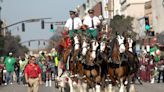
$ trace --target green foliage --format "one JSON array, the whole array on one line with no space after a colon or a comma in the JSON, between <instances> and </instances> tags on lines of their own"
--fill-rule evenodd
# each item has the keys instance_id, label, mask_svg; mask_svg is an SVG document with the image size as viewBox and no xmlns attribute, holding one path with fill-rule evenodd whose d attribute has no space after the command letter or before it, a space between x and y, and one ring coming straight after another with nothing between
<instances>
[{"instance_id":1,"label":"green foliage","mask_svg":"<svg viewBox=\"0 0 164 92\"><path fill-rule=\"evenodd\" d=\"M3 53L1 52L0 54L6 55L10 52L13 52L15 56L21 56L25 54L23 53L27 53L29 51L27 47L26 46L22 46L20 43L21 39L20 36L14 36L8 35L4 37L3 38L4 43L3 46L4 50L3 48Z\"/></svg>"},{"instance_id":2,"label":"green foliage","mask_svg":"<svg viewBox=\"0 0 164 92\"><path fill-rule=\"evenodd\" d=\"M62 38L61 32L64 30L63 27L56 27L58 28L54 31L54 35L50 37L49 41L50 39L50 41L47 47L48 50L50 50L55 47L57 47L59 43Z\"/></svg>"},{"instance_id":3,"label":"green foliage","mask_svg":"<svg viewBox=\"0 0 164 92\"><path fill-rule=\"evenodd\" d=\"M133 32L132 22L134 18L129 16L125 17L124 15L119 16L121 15L117 15L115 16L114 17L111 21L110 24L111 29L112 27L112 35L115 35L117 33L121 34L124 33L128 33L129 30L130 32L130 34L127 34L132 36L137 34Z\"/></svg>"}]
</instances>

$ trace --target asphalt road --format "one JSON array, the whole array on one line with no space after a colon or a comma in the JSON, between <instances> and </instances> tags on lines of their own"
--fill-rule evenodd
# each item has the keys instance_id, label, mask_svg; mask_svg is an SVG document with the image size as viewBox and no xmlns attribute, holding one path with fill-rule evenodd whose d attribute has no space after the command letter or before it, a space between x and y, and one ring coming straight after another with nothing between
<instances>
[{"instance_id":1,"label":"asphalt road","mask_svg":"<svg viewBox=\"0 0 164 92\"><path fill-rule=\"evenodd\" d=\"M164 83L157 83L153 84L147 83L143 83L143 85L140 85L136 84L136 88L137 92L164 92ZM27 92L27 87L22 85L17 85L19 84L15 83L14 84L6 86L0 86L0 92ZM41 85L39 89L39 92L59 92L59 90L54 87L54 85L51 87L46 87L43 85Z\"/></svg>"},{"instance_id":2,"label":"asphalt road","mask_svg":"<svg viewBox=\"0 0 164 92\"><path fill-rule=\"evenodd\" d=\"M27 86L21 85L19 85L16 83L12 84L11 86L11 84L7 86L0 86L0 92L27 92ZM55 87L45 87L45 85L40 85L39 90L39 92L59 92L57 88L56 90Z\"/></svg>"}]
</instances>

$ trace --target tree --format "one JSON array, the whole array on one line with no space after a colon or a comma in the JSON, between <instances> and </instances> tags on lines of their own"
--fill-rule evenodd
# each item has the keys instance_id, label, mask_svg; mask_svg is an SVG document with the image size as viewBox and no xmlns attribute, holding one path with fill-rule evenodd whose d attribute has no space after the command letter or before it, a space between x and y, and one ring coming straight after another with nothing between
<instances>
[{"instance_id":1,"label":"tree","mask_svg":"<svg viewBox=\"0 0 164 92\"><path fill-rule=\"evenodd\" d=\"M51 39L48 40L50 40L49 44L47 48L49 50L50 50L55 47L59 47L58 46L62 38L61 32L63 31L63 27L57 27L56 31L55 31L53 36L49 38Z\"/></svg>"},{"instance_id":2,"label":"tree","mask_svg":"<svg viewBox=\"0 0 164 92\"><path fill-rule=\"evenodd\" d=\"M9 34L7 36L3 37L4 41L4 44L3 55L6 55L10 52L14 53L14 56L21 56L28 52L29 51L27 47L26 46L22 46L20 43L21 39L20 36L13 36Z\"/></svg>"},{"instance_id":3,"label":"tree","mask_svg":"<svg viewBox=\"0 0 164 92\"><path fill-rule=\"evenodd\" d=\"M112 29L112 33L111 33L113 37L116 33L122 34L123 33L127 33L127 35L132 35L130 36L134 37L132 36L137 34L134 32L133 31L133 26L132 28L133 23L132 23L134 18L129 16L125 17L124 15L116 15L116 17L115 15L113 19L111 19L110 26Z\"/></svg>"}]
</instances>

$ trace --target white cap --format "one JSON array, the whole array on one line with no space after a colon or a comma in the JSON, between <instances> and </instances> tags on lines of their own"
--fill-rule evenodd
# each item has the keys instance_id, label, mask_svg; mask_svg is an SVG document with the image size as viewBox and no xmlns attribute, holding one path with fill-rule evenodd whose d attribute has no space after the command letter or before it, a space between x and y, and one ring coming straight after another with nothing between
<instances>
[{"instance_id":1,"label":"white cap","mask_svg":"<svg viewBox=\"0 0 164 92\"><path fill-rule=\"evenodd\" d=\"M9 55L12 55L14 53L10 52L9 51Z\"/></svg>"}]
</instances>

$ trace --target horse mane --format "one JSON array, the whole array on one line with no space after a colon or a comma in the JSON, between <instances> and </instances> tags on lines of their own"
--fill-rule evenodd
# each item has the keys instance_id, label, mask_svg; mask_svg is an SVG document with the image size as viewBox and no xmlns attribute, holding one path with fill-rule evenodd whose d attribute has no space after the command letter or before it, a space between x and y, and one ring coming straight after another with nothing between
<instances>
[{"instance_id":1,"label":"horse mane","mask_svg":"<svg viewBox=\"0 0 164 92\"><path fill-rule=\"evenodd\" d=\"M120 57L119 44L117 39L115 37L112 41L112 53L111 57L112 55L112 60L115 62L120 62Z\"/></svg>"},{"instance_id":2,"label":"horse mane","mask_svg":"<svg viewBox=\"0 0 164 92\"><path fill-rule=\"evenodd\" d=\"M65 38L62 38L59 42L60 46L65 47L66 47L65 40Z\"/></svg>"},{"instance_id":3,"label":"horse mane","mask_svg":"<svg viewBox=\"0 0 164 92\"><path fill-rule=\"evenodd\" d=\"M88 51L87 49L86 59L86 63L89 63L90 61L90 59L92 50L91 47Z\"/></svg>"}]
</instances>

